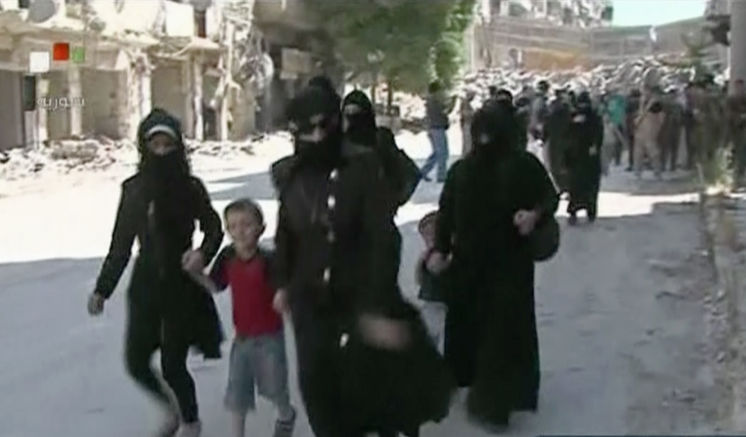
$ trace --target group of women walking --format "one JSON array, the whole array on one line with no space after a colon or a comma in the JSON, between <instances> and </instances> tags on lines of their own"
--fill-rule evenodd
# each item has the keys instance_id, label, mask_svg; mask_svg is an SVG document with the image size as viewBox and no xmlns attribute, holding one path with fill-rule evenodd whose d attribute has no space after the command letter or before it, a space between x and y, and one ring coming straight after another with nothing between
<instances>
[{"instance_id":1,"label":"group of women walking","mask_svg":"<svg viewBox=\"0 0 746 437\"><path fill-rule=\"evenodd\" d=\"M447 416L456 387L470 387L466 408L477 423L492 429L507 426L512 411L538 410L539 358L534 305L534 275L535 249L548 234L543 229L552 224L559 196L539 160L516 147L518 126L512 109L498 104L475 112L471 128L473 151L448 170L437 213L435 249L425 262L429 271L443 278L447 306L445 358L432 343L416 307L403 298L398 282L402 240L394 221L396 210L411 198L421 176L417 165L398 148L390 130L376 126L373 107L365 94L355 90L342 101L326 80L316 79L289 103L288 123L294 139L294 153L271 165L271 176L279 198L274 260L275 300L290 313L295 336L300 390L312 431L316 437L358 437L374 431L383 437L398 435L417 436L421 425ZM218 358L223 337L215 305L189 272L198 272L211 262L223 241L220 221L200 180L191 175L178 121L157 109L142 122L139 133L141 164L137 174L124 183L111 246L88 304L91 314L100 314L128 262L133 239L138 238L141 247L129 288L129 316L126 345L127 367L133 378L165 406L170 417L160 435L198 436L200 428L194 384L185 364L189 346L198 346L207 358ZM175 403L150 368L150 358L157 349L161 350L163 375ZM191 249L195 221L205 235L201 248Z\"/></svg>"}]
</instances>

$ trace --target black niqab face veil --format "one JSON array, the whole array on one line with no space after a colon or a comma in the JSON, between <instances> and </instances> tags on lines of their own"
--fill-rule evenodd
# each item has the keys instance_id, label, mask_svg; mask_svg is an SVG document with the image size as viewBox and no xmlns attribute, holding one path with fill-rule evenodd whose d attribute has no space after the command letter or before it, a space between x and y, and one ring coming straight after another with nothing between
<instances>
[{"instance_id":1,"label":"black niqab face veil","mask_svg":"<svg viewBox=\"0 0 746 437\"><path fill-rule=\"evenodd\" d=\"M177 119L164 110L156 108L141 122L138 131L138 148L140 155L139 171L145 179L148 201L153 201L155 223L158 230L157 236L160 250L171 245L170 236L176 233L188 231L193 224L194 210L195 206L191 181L191 175L180 123ZM174 148L166 154L155 154L149 146L150 140L157 134L169 136L173 141Z\"/></svg>"},{"instance_id":2,"label":"black niqab face veil","mask_svg":"<svg viewBox=\"0 0 746 437\"><path fill-rule=\"evenodd\" d=\"M295 154L300 161L313 165L332 166L341 154L342 136L340 122L340 109L335 98L328 91L312 86L303 90L294 98L290 102L288 108L288 120L295 144Z\"/></svg>"},{"instance_id":3,"label":"black niqab face veil","mask_svg":"<svg viewBox=\"0 0 746 437\"><path fill-rule=\"evenodd\" d=\"M180 121L163 109L155 108L143 119L138 128L138 149L140 157L138 168L147 178L151 184L160 185L169 185L182 182L190 176L190 170L185 145L183 141ZM163 134L172 138L176 148L163 156L153 152L148 145L149 140L156 134Z\"/></svg>"},{"instance_id":4,"label":"black niqab face veil","mask_svg":"<svg viewBox=\"0 0 746 437\"><path fill-rule=\"evenodd\" d=\"M514 135L518 126L511 109L505 107L501 105L491 105L481 109L475 113L471 126L471 131L474 153L478 159L488 158L485 160L489 161L506 151L512 150L515 144L516 135Z\"/></svg>"},{"instance_id":5,"label":"black niqab face veil","mask_svg":"<svg viewBox=\"0 0 746 437\"><path fill-rule=\"evenodd\" d=\"M342 105L343 116L345 120L346 127L345 134L348 139L358 144L372 146L376 144L376 130L375 113L372 103L362 91L356 90L350 93L346 96Z\"/></svg>"}]
</instances>

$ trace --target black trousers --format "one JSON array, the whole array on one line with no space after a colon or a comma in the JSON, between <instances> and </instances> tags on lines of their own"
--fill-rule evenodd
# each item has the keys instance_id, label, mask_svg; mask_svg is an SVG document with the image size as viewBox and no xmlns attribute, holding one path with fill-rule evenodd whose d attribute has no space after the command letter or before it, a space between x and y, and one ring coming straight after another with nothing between
<instances>
[{"instance_id":1,"label":"black trousers","mask_svg":"<svg viewBox=\"0 0 746 437\"><path fill-rule=\"evenodd\" d=\"M175 396L183 421L187 423L198 421L198 408L194 383L186 364L190 341L176 322L164 319L157 309L129 303L129 317L126 336L125 357L127 371L139 386L165 406L170 404L169 397L151 365L153 355L159 348L161 352L161 366L163 378Z\"/></svg>"}]
</instances>

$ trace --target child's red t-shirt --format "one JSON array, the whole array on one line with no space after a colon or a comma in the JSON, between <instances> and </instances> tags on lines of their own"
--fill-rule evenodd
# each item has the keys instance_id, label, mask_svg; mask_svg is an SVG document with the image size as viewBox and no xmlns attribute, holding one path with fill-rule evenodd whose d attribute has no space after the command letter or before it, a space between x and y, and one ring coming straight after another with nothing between
<instances>
[{"instance_id":1,"label":"child's red t-shirt","mask_svg":"<svg viewBox=\"0 0 746 437\"><path fill-rule=\"evenodd\" d=\"M228 246L219 253L209 275L220 290L231 287L233 320L236 334L245 337L254 337L262 335L275 333L282 330L283 322L281 317L272 306L275 290L271 284L268 259L260 251L249 260L243 260L238 257L232 246Z\"/></svg>"}]
</instances>

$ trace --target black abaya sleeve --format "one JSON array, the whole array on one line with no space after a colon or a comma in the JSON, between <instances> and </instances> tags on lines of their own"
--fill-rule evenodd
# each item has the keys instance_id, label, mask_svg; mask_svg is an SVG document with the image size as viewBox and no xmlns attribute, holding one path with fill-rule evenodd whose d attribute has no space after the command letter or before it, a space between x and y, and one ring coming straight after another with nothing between
<instances>
[{"instance_id":1,"label":"black abaya sleeve","mask_svg":"<svg viewBox=\"0 0 746 437\"><path fill-rule=\"evenodd\" d=\"M594 133L594 145L600 150L603 144L604 140L604 126L603 121L600 116L596 116L594 122L595 120ZM600 151L599 154L600 157Z\"/></svg>"},{"instance_id":2,"label":"black abaya sleeve","mask_svg":"<svg viewBox=\"0 0 746 437\"><path fill-rule=\"evenodd\" d=\"M118 207L111 241L109 249L96 282L95 292L107 299L111 296L123 273L130 259L132 246L137 232L133 189L129 180L122 183L122 191Z\"/></svg>"},{"instance_id":3,"label":"black abaya sleeve","mask_svg":"<svg viewBox=\"0 0 746 437\"><path fill-rule=\"evenodd\" d=\"M274 240L275 251L272 264L272 275L274 279L274 284L277 289L284 289L288 286L293 269L293 261L295 256L294 249L296 246L294 233L289 224L288 217L287 208L282 197L280 197L279 204L278 220Z\"/></svg>"},{"instance_id":4,"label":"black abaya sleeve","mask_svg":"<svg viewBox=\"0 0 746 437\"><path fill-rule=\"evenodd\" d=\"M559 204L559 196L554 185L543 164L532 154L526 152L525 157L525 175L528 179L525 186L530 190L528 194L529 198L541 216L539 222L555 214Z\"/></svg>"},{"instance_id":5,"label":"black abaya sleeve","mask_svg":"<svg viewBox=\"0 0 746 437\"><path fill-rule=\"evenodd\" d=\"M197 219L199 220L200 230L205 234L200 249L204 257L205 264L209 264L211 260L215 257L222 243L224 235L220 217L211 204L208 192L201 180L194 178L194 184L196 189L197 201Z\"/></svg>"},{"instance_id":6,"label":"black abaya sleeve","mask_svg":"<svg viewBox=\"0 0 746 437\"><path fill-rule=\"evenodd\" d=\"M393 265L397 262L391 259L391 254L400 249L397 243L394 233L398 231L390 219L389 210L389 200L384 179L380 171L381 165L375 154L371 153L359 157L364 161L363 190L361 194L363 199L362 222L362 236L363 242L361 249L365 255L364 260L365 264L362 269L363 275L360 280L361 293L356 303L358 311L386 312L391 309L397 300L398 294L397 279L398 265Z\"/></svg>"},{"instance_id":7,"label":"black abaya sleeve","mask_svg":"<svg viewBox=\"0 0 746 437\"><path fill-rule=\"evenodd\" d=\"M452 252L452 238L455 233L455 220L456 214L455 197L455 193L457 189L457 179L455 175L460 171L464 161L458 161L448 172L439 201L439 209L436 224L436 233L435 250L446 255Z\"/></svg>"}]
</instances>

